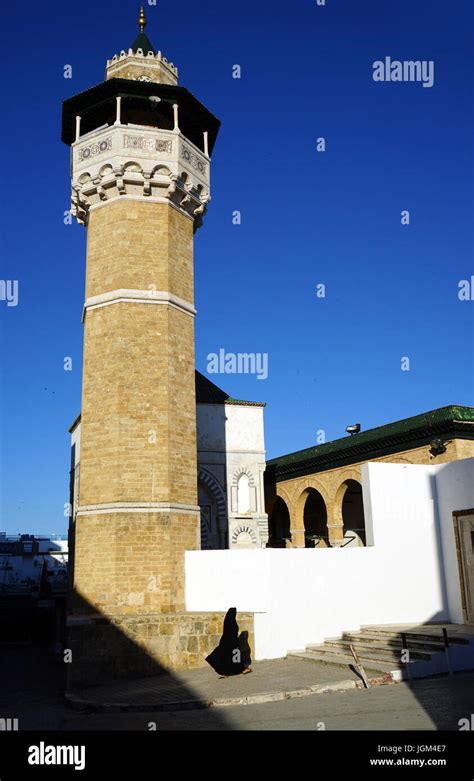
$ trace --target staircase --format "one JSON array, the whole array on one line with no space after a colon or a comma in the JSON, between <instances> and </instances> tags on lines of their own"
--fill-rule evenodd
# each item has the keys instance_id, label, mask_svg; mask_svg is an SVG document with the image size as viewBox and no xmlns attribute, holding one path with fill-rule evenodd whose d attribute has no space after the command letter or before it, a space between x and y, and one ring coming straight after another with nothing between
<instances>
[{"instance_id":1,"label":"staircase","mask_svg":"<svg viewBox=\"0 0 474 781\"><path fill-rule=\"evenodd\" d=\"M307 646L305 650L289 652L289 656L315 662L333 665L340 667L354 666L355 662L350 649L352 644L369 678L382 674L390 674L393 680L400 680L412 678L421 678L453 671L474 669L474 632L472 627L456 625L444 625L447 631L449 644L449 663L445 648L443 634L443 625L397 626L364 626L358 632L344 632L340 638L327 638L324 643ZM409 662L402 662L402 651L405 646L409 652ZM403 642L402 633L406 638L406 646Z\"/></svg>"}]
</instances>

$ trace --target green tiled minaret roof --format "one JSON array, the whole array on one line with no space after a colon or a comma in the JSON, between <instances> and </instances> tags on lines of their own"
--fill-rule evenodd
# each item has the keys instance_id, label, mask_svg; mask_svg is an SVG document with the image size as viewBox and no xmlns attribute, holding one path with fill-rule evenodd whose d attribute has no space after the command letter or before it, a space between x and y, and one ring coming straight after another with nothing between
<instances>
[{"instance_id":1,"label":"green tiled minaret roof","mask_svg":"<svg viewBox=\"0 0 474 781\"><path fill-rule=\"evenodd\" d=\"M155 53L153 45L146 34L140 32L131 47L133 52L136 53L138 49L142 49L145 55L151 52Z\"/></svg>"},{"instance_id":2,"label":"green tiled minaret roof","mask_svg":"<svg viewBox=\"0 0 474 781\"><path fill-rule=\"evenodd\" d=\"M147 24L143 6L141 6L140 14L139 19L139 29L140 31L137 37L131 47L133 52L135 53L141 48L145 55L151 52L155 53L153 45L144 31Z\"/></svg>"}]
</instances>

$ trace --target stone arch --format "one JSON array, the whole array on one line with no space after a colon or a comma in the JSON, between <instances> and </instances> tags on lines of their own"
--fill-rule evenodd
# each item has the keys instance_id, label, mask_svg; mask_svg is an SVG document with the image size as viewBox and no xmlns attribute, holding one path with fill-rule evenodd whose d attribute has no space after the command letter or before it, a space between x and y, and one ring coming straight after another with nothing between
<instances>
[{"instance_id":1,"label":"stone arch","mask_svg":"<svg viewBox=\"0 0 474 781\"><path fill-rule=\"evenodd\" d=\"M239 480L242 475L246 475L249 480L249 485L253 486L255 485L255 481L253 473L249 468L243 466L236 469L233 474L232 479L233 486L237 486Z\"/></svg>"},{"instance_id":2,"label":"stone arch","mask_svg":"<svg viewBox=\"0 0 474 781\"><path fill-rule=\"evenodd\" d=\"M305 511L305 507L310 493L313 491L320 496L325 509L326 515L324 522L321 526L321 531L325 533L318 535L325 539L324 546L329 545L328 532L328 520L329 514L328 510L330 501L329 497L325 488L321 481L313 477L309 477L299 482L294 490L291 505L292 533L292 542L298 547L306 547Z\"/></svg>"},{"instance_id":3,"label":"stone arch","mask_svg":"<svg viewBox=\"0 0 474 781\"><path fill-rule=\"evenodd\" d=\"M292 500L292 504L295 509L305 490L311 488L319 492L323 498L326 505L329 505L330 497L324 484L317 477L309 476L306 478L298 481L293 491Z\"/></svg>"},{"instance_id":4,"label":"stone arch","mask_svg":"<svg viewBox=\"0 0 474 781\"><path fill-rule=\"evenodd\" d=\"M343 547L361 547L366 545L366 536L365 517L363 501L362 486L360 480L346 477L344 481L339 487L337 494L343 526Z\"/></svg>"},{"instance_id":5,"label":"stone arch","mask_svg":"<svg viewBox=\"0 0 474 781\"><path fill-rule=\"evenodd\" d=\"M248 513L251 511L252 500L249 479L246 473L242 473L237 482L237 511L240 516Z\"/></svg>"},{"instance_id":6,"label":"stone arch","mask_svg":"<svg viewBox=\"0 0 474 781\"><path fill-rule=\"evenodd\" d=\"M274 493L270 494L266 492L265 499L265 508L266 514L270 517L274 505L278 498L282 498L289 509L291 505L291 499L289 494L286 490L282 488L277 483Z\"/></svg>"},{"instance_id":7,"label":"stone arch","mask_svg":"<svg viewBox=\"0 0 474 781\"><path fill-rule=\"evenodd\" d=\"M217 548L220 549L228 547L228 526L226 497L222 488L215 476L203 467L198 467L198 488L202 500L203 493L208 495L211 499L211 505L205 505L206 509L204 512L204 506L200 500L201 514L201 545L209 549Z\"/></svg>"},{"instance_id":8,"label":"stone arch","mask_svg":"<svg viewBox=\"0 0 474 781\"><path fill-rule=\"evenodd\" d=\"M233 472L232 479L232 492L233 498L232 503L236 505L238 514L245 515L255 509L256 505L255 478L253 473L248 467L240 466Z\"/></svg>"},{"instance_id":9,"label":"stone arch","mask_svg":"<svg viewBox=\"0 0 474 781\"><path fill-rule=\"evenodd\" d=\"M113 167L110 163L106 163L100 168L98 176L102 178L109 176L113 173Z\"/></svg>"},{"instance_id":10,"label":"stone arch","mask_svg":"<svg viewBox=\"0 0 474 781\"><path fill-rule=\"evenodd\" d=\"M257 535L254 529L247 525L245 521L240 525L232 530L232 544L238 547L253 548L257 547L258 543Z\"/></svg>"},{"instance_id":11,"label":"stone arch","mask_svg":"<svg viewBox=\"0 0 474 781\"><path fill-rule=\"evenodd\" d=\"M166 176L170 177L171 173L170 169L166 166L161 164L158 164L152 169L151 174L152 177L157 176Z\"/></svg>"},{"instance_id":12,"label":"stone arch","mask_svg":"<svg viewBox=\"0 0 474 781\"><path fill-rule=\"evenodd\" d=\"M269 535L268 547L281 548L286 547L285 540L291 539L290 520L290 515L287 503L281 496L275 495L272 502L270 510L268 514L269 522L268 521Z\"/></svg>"},{"instance_id":13,"label":"stone arch","mask_svg":"<svg viewBox=\"0 0 474 781\"><path fill-rule=\"evenodd\" d=\"M337 488L334 497L334 504L336 512L340 513L342 502L346 488L345 485L347 480L353 480L359 483L361 482L361 472L352 468L341 472L338 477ZM337 517L338 517L342 524L342 517L339 513Z\"/></svg>"},{"instance_id":14,"label":"stone arch","mask_svg":"<svg viewBox=\"0 0 474 781\"><path fill-rule=\"evenodd\" d=\"M291 514L291 497L288 491L284 488L279 485L277 485L277 496L281 497L284 500L288 507Z\"/></svg>"},{"instance_id":15,"label":"stone arch","mask_svg":"<svg viewBox=\"0 0 474 781\"><path fill-rule=\"evenodd\" d=\"M305 547L329 547L328 508L320 492L313 488L306 489L308 494L305 502L303 519L305 531Z\"/></svg>"},{"instance_id":16,"label":"stone arch","mask_svg":"<svg viewBox=\"0 0 474 781\"><path fill-rule=\"evenodd\" d=\"M123 174L143 174L143 169L141 165L136 161L129 161L122 166L122 170Z\"/></svg>"}]
</instances>

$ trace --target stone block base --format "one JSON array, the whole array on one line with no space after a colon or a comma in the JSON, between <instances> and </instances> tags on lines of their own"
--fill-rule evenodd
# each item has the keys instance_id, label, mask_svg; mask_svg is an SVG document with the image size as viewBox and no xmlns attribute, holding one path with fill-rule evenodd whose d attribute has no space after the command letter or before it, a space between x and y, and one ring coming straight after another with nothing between
<instances>
[{"instance_id":1,"label":"stone block base","mask_svg":"<svg viewBox=\"0 0 474 781\"><path fill-rule=\"evenodd\" d=\"M68 690L104 684L116 680L171 674L173 670L178 670L202 667L206 664L205 658L218 644L222 634L225 613L157 613L153 614L134 615L69 617L67 623L67 647L72 651L72 660L68 667ZM240 632L247 631L253 659L254 651L254 614L242 613L237 615Z\"/></svg>"}]
</instances>

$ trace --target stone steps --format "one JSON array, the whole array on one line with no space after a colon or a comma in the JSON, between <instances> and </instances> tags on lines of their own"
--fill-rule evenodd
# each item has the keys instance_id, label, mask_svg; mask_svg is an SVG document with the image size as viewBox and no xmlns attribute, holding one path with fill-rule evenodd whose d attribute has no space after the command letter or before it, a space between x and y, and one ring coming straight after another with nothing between
<instances>
[{"instance_id":1,"label":"stone steps","mask_svg":"<svg viewBox=\"0 0 474 781\"><path fill-rule=\"evenodd\" d=\"M395 649L402 649L403 643L401 636L396 635L388 637L374 633L363 633L343 633L341 640L349 642L353 644L362 642L366 645L378 645L382 642L387 645ZM407 639L407 643L410 650L435 652L444 650L444 644L443 640L435 639L422 639L415 639L410 635ZM332 640L332 638L325 641L327 642Z\"/></svg>"},{"instance_id":2,"label":"stone steps","mask_svg":"<svg viewBox=\"0 0 474 781\"><path fill-rule=\"evenodd\" d=\"M373 658L385 660L400 660L402 649L402 644L396 647L382 643L368 643L362 640L342 639L338 641L328 641L327 639L322 647L308 646L309 650L317 650L328 649L328 652L334 649L338 651L344 651L351 656L350 645L354 647L359 656L364 656L368 658ZM415 660L429 661L432 654L428 651L414 650L408 642L410 657ZM433 652L439 649L435 648Z\"/></svg>"},{"instance_id":3,"label":"stone steps","mask_svg":"<svg viewBox=\"0 0 474 781\"><path fill-rule=\"evenodd\" d=\"M435 630L425 632L407 629L405 630L387 629L376 627L370 628L366 627L362 627L360 632L351 633L355 636L360 637L373 636L400 639L401 642L402 631L406 634L408 640L427 642L432 642L441 643L444 648L444 643L441 626L435 634ZM449 626L447 626L448 636L450 645L455 644L459 644L468 645L470 640L465 637L449 633ZM344 636L349 633L343 633Z\"/></svg>"},{"instance_id":4,"label":"stone steps","mask_svg":"<svg viewBox=\"0 0 474 781\"><path fill-rule=\"evenodd\" d=\"M294 651L289 654L294 658L298 658L311 662L318 662L322 664L345 668L355 664L352 655L349 657L344 654L331 654L327 653L321 654L315 651L305 650L307 651ZM369 659L361 658L361 662L368 673L372 672L381 673L388 673L396 669L396 665L392 662L386 662Z\"/></svg>"},{"instance_id":5,"label":"stone steps","mask_svg":"<svg viewBox=\"0 0 474 781\"><path fill-rule=\"evenodd\" d=\"M423 677L447 671L447 665L442 627L428 625L425 632L424 627L400 627L380 626L362 627L360 631L347 631L337 638L327 638L324 643L308 645L305 650L289 652L291 656L310 661L342 667L355 666L355 661L349 648L352 644L365 670L385 673L393 673L395 679ZM470 659L461 661L461 669L474 669L474 644L470 643L473 638L459 634L450 633L448 624L448 637L452 655L459 648L462 654L466 653L460 646L470 646L467 650ZM409 651L409 664L401 660L401 653L404 646L402 634L406 636L405 641Z\"/></svg>"}]
</instances>

